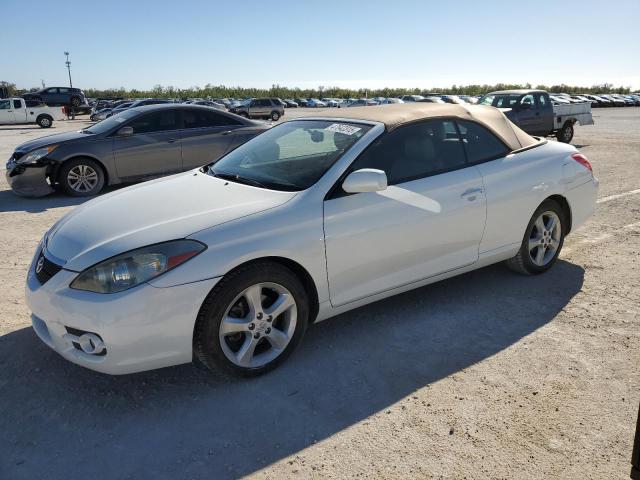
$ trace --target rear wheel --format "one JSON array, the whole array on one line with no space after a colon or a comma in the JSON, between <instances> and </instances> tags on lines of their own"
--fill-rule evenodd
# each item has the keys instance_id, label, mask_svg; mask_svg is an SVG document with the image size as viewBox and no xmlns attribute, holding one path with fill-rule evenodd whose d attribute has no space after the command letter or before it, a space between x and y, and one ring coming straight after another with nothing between
<instances>
[{"instance_id":1,"label":"rear wheel","mask_svg":"<svg viewBox=\"0 0 640 480\"><path fill-rule=\"evenodd\" d=\"M194 332L194 354L197 360L211 370L219 370L245 376L259 375L274 368L287 358L301 340L307 326L309 311L307 295L303 285L291 271L280 264L269 262L260 262L241 267L228 274L214 287L201 307Z\"/></svg>"},{"instance_id":2,"label":"rear wheel","mask_svg":"<svg viewBox=\"0 0 640 480\"><path fill-rule=\"evenodd\" d=\"M279 112L275 111L273 111L270 116L271 120L275 121L279 120L280 116Z\"/></svg>"},{"instance_id":3,"label":"rear wheel","mask_svg":"<svg viewBox=\"0 0 640 480\"><path fill-rule=\"evenodd\" d=\"M565 214L560 205L552 200L545 200L533 215L528 225L518 255L506 261L507 266L516 272L528 275L542 273L549 269L556 261L563 245L565 233Z\"/></svg>"},{"instance_id":4,"label":"rear wheel","mask_svg":"<svg viewBox=\"0 0 640 480\"><path fill-rule=\"evenodd\" d=\"M556 136L558 140L563 143L570 143L573 137L574 133L573 122L565 122L562 128L558 131Z\"/></svg>"},{"instance_id":5,"label":"rear wheel","mask_svg":"<svg viewBox=\"0 0 640 480\"><path fill-rule=\"evenodd\" d=\"M65 163L60 170L59 181L64 189L69 195L79 197L96 195L101 191L104 185L105 179L104 173L101 167L93 160L81 158L81 159L72 160Z\"/></svg>"},{"instance_id":6,"label":"rear wheel","mask_svg":"<svg viewBox=\"0 0 640 480\"><path fill-rule=\"evenodd\" d=\"M47 115L42 115L38 117L36 121L38 125L42 128L48 128L52 126L53 120L51 116Z\"/></svg>"}]
</instances>

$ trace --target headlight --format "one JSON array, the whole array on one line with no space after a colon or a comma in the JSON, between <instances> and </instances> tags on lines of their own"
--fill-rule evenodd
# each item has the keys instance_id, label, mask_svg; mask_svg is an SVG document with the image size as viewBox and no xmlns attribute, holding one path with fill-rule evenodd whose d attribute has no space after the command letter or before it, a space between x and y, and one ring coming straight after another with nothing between
<instances>
[{"instance_id":1,"label":"headlight","mask_svg":"<svg viewBox=\"0 0 640 480\"><path fill-rule=\"evenodd\" d=\"M26 154L16 162L19 164L25 165L26 164L34 164L40 159L44 157L56 149L58 145L53 145L41 148L32 151Z\"/></svg>"},{"instance_id":2,"label":"headlight","mask_svg":"<svg viewBox=\"0 0 640 480\"><path fill-rule=\"evenodd\" d=\"M176 267L205 250L206 246L198 241L190 240L175 240L134 250L115 256L89 268L79 274L70 285L71 288L99 293L117 293L128 289L150 280Z\"/></svg>"}]
</instances>

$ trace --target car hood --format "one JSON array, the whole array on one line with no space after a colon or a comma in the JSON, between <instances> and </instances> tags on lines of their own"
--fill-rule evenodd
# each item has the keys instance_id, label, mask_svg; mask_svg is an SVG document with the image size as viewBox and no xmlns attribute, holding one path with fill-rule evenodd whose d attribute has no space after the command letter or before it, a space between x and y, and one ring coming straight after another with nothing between
<instances>
[{"instance_id":1,"label":"car hood","mask_svg":"<svg viewBox=\"0 0 640 480\"><path fill-rule=\"evenodd\" d=\"M84 134L79 131L74 131L72 132L59 133L42 137L23 143L16 147L16 151L27 152L39 148L59 143L67 142L90 137L93 135Z\"/></svg>"},{"instance_id":2,"label":"car hood","mask_svg":"<svg viewBox=\"0 0 640 480\"><path fill-rule=\"evenodd\" d=\"M140 184L105 195L84 204L61 219L47 234L46 249L52 260L62 263L66 269L78 272L109 257L137 248L170 240L184 238L199 231L284 204L295 196L296 192L273 191L222 180L194 170L184 173Z\"/></svg>"}]
</instances>

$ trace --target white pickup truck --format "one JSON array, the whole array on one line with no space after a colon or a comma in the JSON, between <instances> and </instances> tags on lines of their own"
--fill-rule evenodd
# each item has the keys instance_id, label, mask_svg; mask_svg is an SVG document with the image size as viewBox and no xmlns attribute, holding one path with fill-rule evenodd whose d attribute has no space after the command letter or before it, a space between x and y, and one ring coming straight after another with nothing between
<instances>
[{"instance_id":1,"label":"white pickup truck","mask_svg":"<svg viewBox=\"0 0 640 480\"><path fill-rule=\"evenodd\" d=\"M62 107L50 107L38 102L21 98L8 98L4 99L0 99L0 125L37 123L41 128L47 128L51 127L54 121L65 119L65 114Z\"/></svg>"}]
</instances>

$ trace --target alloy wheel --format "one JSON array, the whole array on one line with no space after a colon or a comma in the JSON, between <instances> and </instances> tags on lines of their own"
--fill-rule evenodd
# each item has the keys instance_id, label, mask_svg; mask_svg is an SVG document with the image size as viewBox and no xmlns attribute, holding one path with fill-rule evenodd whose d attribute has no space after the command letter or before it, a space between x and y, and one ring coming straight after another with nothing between
<instances>
[{"instance_id":1,"label":"alloy wheel","mask_svg":"<svg viewBox=\"0 0 640 480\"><path fill-rule=\"evenodd\" d=\"M554 211L544 211L536 220L531 232L528 245L530 258L533 263L539 267L543 267L553 260L559 247L562 233L562 225L559 217Z\"/></svg>"},{"instance_id":2,"label":"alloy wheel","mask_svg":"<svg viewBox=\"0 0 640 480\"><path fill-rule=\"evenodd\" d=\"M98 173L90 166L81 164L73 167L67 174L67 181L70 188L77 192L84 193L92 191L96 186L98 182Z\"/></svg>"},{"instance_id":3,"label":"alloy wheel","mask_svg":"<svg viewBox=\"0 0 640 480\"><path fill-rule=\"evenodd\" d=\"M245 368L255 368L263 366L272 361L282 354L292 339L296 330L297 316L297 306L293 295L284 287L278 284L265 282L252 285L240 293L231 303L226 310L219 327L219 341L226 358L235 365Z\"/></svg>"}]
</instances>

